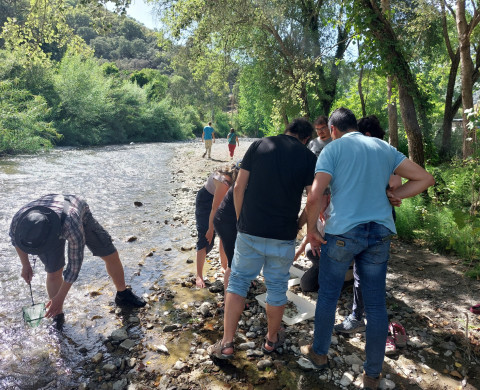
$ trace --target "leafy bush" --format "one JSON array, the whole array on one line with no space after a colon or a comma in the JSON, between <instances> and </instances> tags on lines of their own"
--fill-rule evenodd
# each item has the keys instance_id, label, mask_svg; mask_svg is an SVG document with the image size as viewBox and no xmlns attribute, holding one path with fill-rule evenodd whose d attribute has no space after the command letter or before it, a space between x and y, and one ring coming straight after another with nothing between
<instances>
[{"instance_id":1,"label":"leafy bush","mask_svg":"<svg viewBox=\"0 0 480 390\"><path fill-rule=\"evenodd\" d=\"M225 138L229 132L231 127L232 127L231 123L231 119L228 113L222 112L217 112L215 115L215 121L214 126L215 132L215 136L219 138Z\"/></svg>"},{"instance_id":2,"label":"leafy bush","mask_svg":"<svg viewBox=\"0 0 480 390\"><path fill-rule=\"evenodd\" d=\"M49 115L49 109L46 100L40 96L34 96L28 91L15 88L11 82L7 81L0 81L0 92L2 96L0 100L0 154L9 154L29 152L29 153L52 147L61 137L46 119Z\"/></svg>"}]
</instances>

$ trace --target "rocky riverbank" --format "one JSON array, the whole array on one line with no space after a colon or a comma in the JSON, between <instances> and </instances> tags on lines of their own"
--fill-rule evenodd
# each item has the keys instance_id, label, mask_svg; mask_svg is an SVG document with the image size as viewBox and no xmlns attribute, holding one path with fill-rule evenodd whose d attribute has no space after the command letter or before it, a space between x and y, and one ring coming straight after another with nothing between
<instances>
[{"instance_id":1,"label":"rocky riverbank","mask_svg":"<svg viewBox=\"0 0 480 390\"><path fill-rule=\"evenodd\" d=\"M332 366L328 370L318 371L299 354L299 343L313 339L313 318L291 325L285 325L287 337L284 347L270 355L265 355L261 349L266 327L265 311L256 298L265 291L261 278L252 283L237 334L235 358L229 362L214 362L206 352L207 347L221 337L223 321L223 278L216 248L208 255L205 272L210 288L199 290L195 288L195 231L194 202L196 193L212 170L230 161L225 143L214 144L211 160L202 158L203 149L201 143L181 144L171 164L173 201L169 208L171 219L164 222L178 225L182 255L176 260L184 264L184 273L176 280L158 280L145 295L149 305L139 311L129 312L117 308L112 310L122 319L123 325L105 339L105 348L85 362L86 379L80 388L121 390L148 389L354 389L361 388L361 377L364 354L364 333L351 336L333 335L329 358ZM391 320L403 323L409 338L406 346L385 358L383 389L480 389L479 342L480 318L467 312L466 308L480 299L480 287L478 282L464 278L462 262L457 259L443 257L394 240L387 284L387 304ZM352 292L347 288L342 294L338 305L336 323L340 321L351 312ZM316 293L303 294L294 284L291 291L314 303ZM235 156L242 157L250 142L241 140ZM298 263L299 268L308 267L308 261L302 258ZM140 269L152 254L148 253L139 264ZM171 248L157 248L157 254Z\"/></svg>"}]
</instances>

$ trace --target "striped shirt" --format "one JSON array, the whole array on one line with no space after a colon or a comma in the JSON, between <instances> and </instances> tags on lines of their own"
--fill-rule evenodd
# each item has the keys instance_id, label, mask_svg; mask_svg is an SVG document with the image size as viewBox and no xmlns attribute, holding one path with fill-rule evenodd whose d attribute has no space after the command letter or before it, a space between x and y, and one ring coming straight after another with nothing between
<instances>
[{"instance_id":1,"label":"striped shirt","mask_svg":"<svg viewBox=\"0 0 480 390\"><path fill-rule=\"evenodd\" d=\"M68 241L68 259L67 266L63 273L64 280L69 283L73 283L78 277L83 262L85 243L84 222L86 221L86 217L90 212L89 207L84 198L76 195L67 195L70 201L70 206L66 212L66 217L59 237ZM16 246L15 239L15 229L23 212L32 207L37 206L42 206L47 207L56 213L60 219L64 208L64 195L56 194L48 194L22 207L15 215L12 220L9 233L13 247ZM38 256L42 260L42 253Z\"/></svg>"}]
</instances>

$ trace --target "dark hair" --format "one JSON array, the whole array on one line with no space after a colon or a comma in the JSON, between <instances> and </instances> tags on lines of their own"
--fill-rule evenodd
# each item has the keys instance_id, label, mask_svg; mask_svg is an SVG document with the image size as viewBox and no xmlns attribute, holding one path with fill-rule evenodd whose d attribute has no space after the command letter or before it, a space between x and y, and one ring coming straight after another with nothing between
<instances>
[{"instance_id":1,"label":"dark hair","mask_svg":"<svg viewBox=\"0 0 480 390\"><path fill-rule=\"evenodd\" d=\"M234 133L235 132L234 128L231 128L230 131L230 133Z\"/></svg>"},{"instance_id":2,"label":"dark hair","mask_svg":"<svg viewBox=\"0 0 480 390\"><path fill-rule=\"evenodd\" d=\"M313 124L314 126L319 125L328 125L328 120L327 116L323 115L317 117L314 122Z\"/></svg>"},{"instance_id":3,"label":"dark hair","mask_svg":"<svg viewBox=\"0 0 480 390\"><path fill-rule=\"evenodd\" d=\"M313 131L313 127L311 123L307 119L303 118L295 118L292 122L288 124L286 130L285 128L285 133L290 132L288 133L296 134L301 141L302 141L312 136Z\"/></svg>"},{"instance_id":4,"label":"dark hair","mask_svg":"<svg viewBox=\"0 0 480 390\"><path fill-rule=\"evenodd\" d=\"M358 127L356 118L352 111L346 108L342 107L336 109L330 116L328 125L330 129L332 125L336 127L339 131L343 133L347 132L351 130L358 130Z\"/></svg>"},{"instance_id":5,"label":"dark hair","mask_svg":"<svg viewBox=\"0 0 480 390\"><path fill-rule=\"evenodd\" d=\"M208 125L211 126L212 122L208 122Z\"/></svg>"},{"instance_id":6,"label":"dark hair","mask_svg":"<svg viewBox=\"0 0 480 390\"><path fill-rule=\"evenodd\" d=\"M381 139L383 140L385 133L379 122L378 118L374 115L370 115L370 116L362 118L358 120L358 128L361 133L365 135L367 132L370 133L370 136Z\"/></svg>"}]
</instances>

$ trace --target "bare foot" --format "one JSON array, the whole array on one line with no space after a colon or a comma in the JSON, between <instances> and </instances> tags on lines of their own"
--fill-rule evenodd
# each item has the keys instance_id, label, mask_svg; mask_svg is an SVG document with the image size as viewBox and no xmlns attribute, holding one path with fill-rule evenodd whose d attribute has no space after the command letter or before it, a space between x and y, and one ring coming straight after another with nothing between
<instances>
[{"instance_id":1,"label":"bare foot","mask_svg":"<svg viewBox=\"0 0 480 390\"><path fill-rule=\"evenodd\" d=\"M205 288L206 286L202 277L198 276L196 278L196 287L201 288Z\"/></svg>"}]
</instances>

